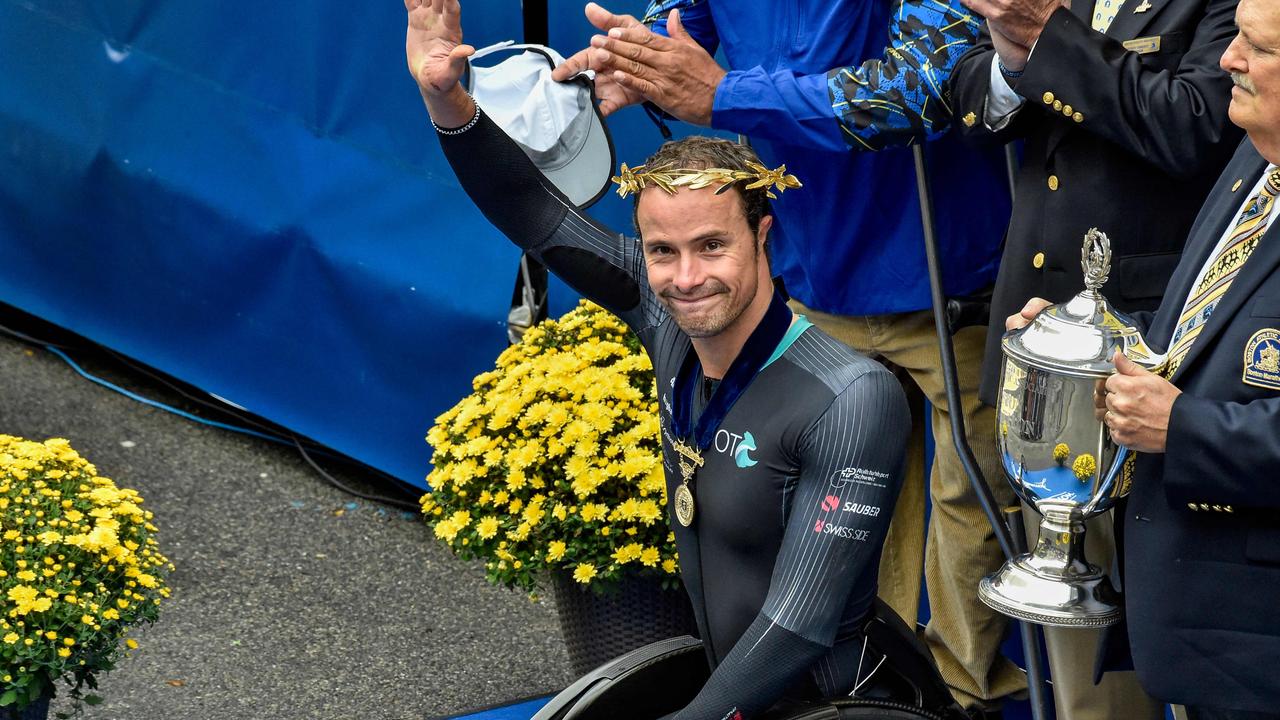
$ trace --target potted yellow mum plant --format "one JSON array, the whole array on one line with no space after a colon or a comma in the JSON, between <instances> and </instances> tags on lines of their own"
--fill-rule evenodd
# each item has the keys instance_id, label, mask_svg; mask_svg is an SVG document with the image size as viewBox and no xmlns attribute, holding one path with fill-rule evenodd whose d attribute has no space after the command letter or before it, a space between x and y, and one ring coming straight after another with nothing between
<instances>
[{"instance_id":1,"label":"potted yellow mum plant","mask_svg":"<svg viewBox=\"0 0 1280 720\"><path fill-rule=\"evenodd\" d=\"M119 488L61 439L35 442L0 434L0 603L0 718L45 718L58 679L67 683L78 705L83 687L97 688L97 674L110 670L121 656L138 644L126 636L129 627L156 620L160 600L170 595L163 578L172 567L156 547L152 513L142 508L143 500L134 490ZM96 696L84 696L85 702L95 702Z\"/></svg>"},{"instance_id":2,"label":"potted yellow mum plant","mask_svg":"<svg viewBox=\"0 0 1280 720\"><path fill-rule=\"evenodd\" d=\"M490 581L531 593L547 585L553 589L572 663L580 673L647 640L683 634L692 628L687 602L679 585L676 549L666 521L666 502L653 371L636 337L618 318L585 299L572 312L534 327L499 356L495 368L474 378L472 393L436 419L426 439L435 452L422 507L435 536L463 558L482 560ZM609 644L609 624L620 625L630 638Z\"/></svg>"}]
</instances>

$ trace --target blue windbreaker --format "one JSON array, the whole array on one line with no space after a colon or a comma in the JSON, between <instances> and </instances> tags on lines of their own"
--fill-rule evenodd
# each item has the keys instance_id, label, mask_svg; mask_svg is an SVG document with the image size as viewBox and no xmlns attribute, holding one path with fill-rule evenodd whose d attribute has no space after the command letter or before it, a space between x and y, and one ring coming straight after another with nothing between
<instances>
[{"instance_id":1,"label":"blue windbreaker","mask_svg":"<svg viewBox=\"0 0 1280 720\"><path fill-rule=\"evenodd\" d=\"M966 295L992 284L1011 207L1002 152L997 148L971 148L942 133L952 120L946 84L953 64L975 41L979 22L955 0L772 0L746 3L729 0L669 0L651 4L645 20L665 34L666 12L677 7L687 31L711 53L721 46L731 68L714 97L712 127L748 136L767 165L785 164L806 186L774 200L773 260L791 295L811 308L834 314L869 315L919 310L931 306L913 161L906 143L925 136L936 138L927 148L946 294Z\"/></svg>"}]
</instances>

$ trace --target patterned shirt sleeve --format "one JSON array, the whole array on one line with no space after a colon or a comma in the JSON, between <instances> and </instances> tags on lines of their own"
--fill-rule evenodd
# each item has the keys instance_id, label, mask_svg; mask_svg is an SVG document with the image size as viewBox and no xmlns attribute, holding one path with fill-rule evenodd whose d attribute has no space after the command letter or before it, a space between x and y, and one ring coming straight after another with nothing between
<instances>
[{"instance_id":1,"label":"patterned shirt sleeve","mask_svg":"<svg viewBox=\"0 0 1280 720\"><path fill-rule=\"evenodd\" d=\"M827 86L834 115L848 144L855 149L877 150L940 134L949 124L952 113L947 83L955 64L977 41L981 19L971 14L956 0L899 0L890 25L891 44L882 58L870 59L859 65L836 68L827 73Z\"/></svg>"},{"instance_id":2,"label":"patterned shirt sleeve","mask_svg":"<svg viewBox=\"0 0 1280 720\"><path fill-rule=\"evenodd\" d=\"M895 0L888 31L889 43L882 56L808 75L784 68L769 72L760 67L731 69L716 92L711 126L763 139L828 150L877 150L939 136L953 120L948 80L959 58L975 45L982 20L968 12L958 0ZM717 33L705 0L659 0L651 3L644 19L664 35L666 12L678 8L687 29L703 47L714 53Z\"/></svg>"}]
</instances>

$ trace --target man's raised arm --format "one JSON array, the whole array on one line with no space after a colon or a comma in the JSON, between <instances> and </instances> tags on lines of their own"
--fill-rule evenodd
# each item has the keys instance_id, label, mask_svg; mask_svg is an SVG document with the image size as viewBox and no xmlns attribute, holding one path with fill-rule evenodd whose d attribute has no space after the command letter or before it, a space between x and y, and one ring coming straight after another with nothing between
<instances>
[{"instance_id":1,"label":"man's raised arm","mask_svg":"<svg viewBox=\"0 0 1280 720\"><path fill-rule=\"evenodd\" d=\"M493 225L524 250L543 263L574 289L618 315L645 339L645 332L658 318L658 305L647 285L644 262L637 242L602 227L583 214L542 174L517 145L476 104L459 83L474 48L462 43L461 10L458 0L404 0L408 16L406 55L411 74L417 83L446 156L465 192Z\"/></svg>"}]
</instances>

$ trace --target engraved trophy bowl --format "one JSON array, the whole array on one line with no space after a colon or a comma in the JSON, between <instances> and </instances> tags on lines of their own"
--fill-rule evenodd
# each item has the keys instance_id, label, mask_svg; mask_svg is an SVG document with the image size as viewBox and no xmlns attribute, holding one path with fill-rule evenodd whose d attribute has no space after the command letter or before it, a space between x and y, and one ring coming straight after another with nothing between
<instances>
[{"instance_id":1,"label":"engraved trophy bowl","mask_svg":"<svg viewBox=\"0 0 1280 720\"><path fill-rule=\"evenodd\" d=\"M1098 290L1107 280L1111 256L1109 239L1095 228L1086 233L1082 255L1086 289L1066 303L1047 307L1028 326L1006 333L1002 340L1004 356L999 389L997 439L1002 467L1018 497L1042 515L1038 538L1031 552L1007 561L998 572L980 581L979 597L996 611L1033 623L1070 627L1101 627L1115 623L1120 617L1119 599L1107 576L1084 557L1085 520L1110 509L1129 490L1121 475L1129 450L1114 443L1095 403L1095 393L1114 371L1112 359L1117 349L1148 370L1157 371L1165 360L1151 351L1129 317L1113 310Z\"/></svg>"}]
</instances>

